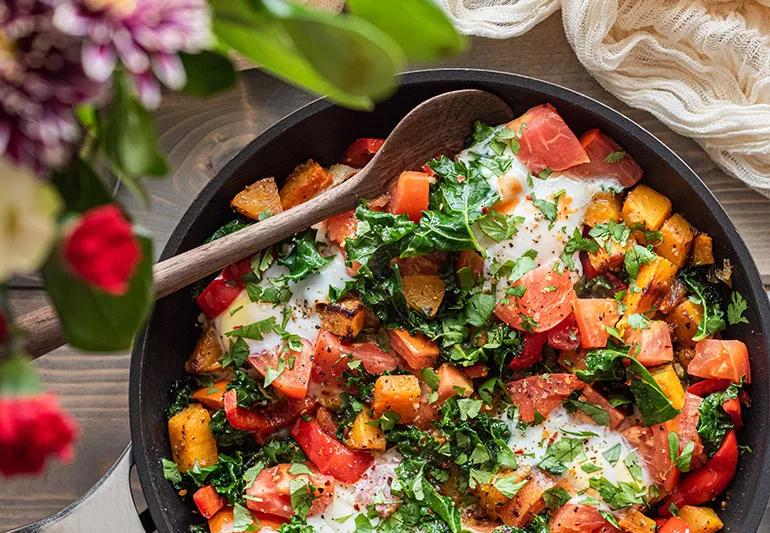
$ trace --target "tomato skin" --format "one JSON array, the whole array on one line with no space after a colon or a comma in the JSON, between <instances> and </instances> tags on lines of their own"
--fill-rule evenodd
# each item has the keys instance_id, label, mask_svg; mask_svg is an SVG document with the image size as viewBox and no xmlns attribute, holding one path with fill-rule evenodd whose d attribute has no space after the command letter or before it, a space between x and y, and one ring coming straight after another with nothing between
<instances>
[{"instance_id":1,"label":"tomato skin","mask_svg":"<svg viewBox=\"0 0 770 533\"><path fill-rule=\"evenodd\" d=\"M345 239L353 236L356 232L358 220L355 215L355 210L351 210L329 217L326 221L326 229L328 238L340 246L344 246Z\"/></svg>"},{"instance_id":2,"label":"tomato skin","mask_svg":"<svg viewBox=\"0 0 770 533\"><path fill-rule=\"evenodd\" d=\"M658 529L658 533L692 533L691 529L683 519L676 517L671 517Z\"/></svg>"},{"instance_id":3,"label":"tomato skin","mask_svg":"<svg viewBox=\"0 0 770 533\"><path fill-rule=\"evenodd\" d=\"M672 362L674 356L670 332L667 324L661 320L650 321L647 328L638 330L628 327L625 332L625 341L631 348L631 354L643 365L647 367L652 367Z\"/></svg>"},{"instance_id":4,"label":"tomato skin","mask_svg":"<svg viewBox=\"0 0 770 533\"><path fill-rule=\"evenodd\" d=\"M695 349L696 354L688 366L687 371L690 375L703 378L726 379L738 384L744 378L746 383L751 383L751 374L749 357L746 345L738 340L705 339L697 343Z\"/></svg>"},{"instance_id":5,"label":"tomato skin","mask_svg":"<svg viewBox=\"0 0 770 533\"><path fill-rule=\"evenodd\" d=\"M211 485L205 485L198 489L193 495L193 500L201 515L208 519L215 515L218 511L224 507L225 501Z\"/></svg>"},{"instance_id":6,"label":"tomato skin","mask_svg":"<svg viewBox=\"0 0 770 533\"><path fill-rule=\"evenodd\" d=\"M606 328L614 326L618 318L618 302L610 298L598 298L582 299L578 298L573 300L574 315L580 332L580 346L585 349L605 347L610 336Z\"/></svg>"},{"instance_id":7,"label":"tomato skin","mask_svg":"<svg viewBox=\"0 0 770 533\"><path fill-rule=\"evenodd\" d=\"M585 385L574 374L560 373L552 373L532 376L507 383L506 387L513 404L519 408L521 420L527 423L535 421L536 412L545 417L575 391L581 389Z\"/></svg>"},{"instance_id":8,"label":"tomato skin","mask_svg":"<svg viewBox=\"0 0 770 533\"><path fill-rule=\"evenodd\" d=\"M292 368L286 367L270 385L289 398L301 400L307 395L308 387L313 366L313 359L314 347L309 341L302 339L302 350L298 352L290 351L279 356L272 352L249 356L248 362L264 377L269 369L277 369L279 365L279 357L285 361L293 356L294 362Z\"/></svg>"},{"instance_id":9,"label":"tomato skin","mask_svg":"<svg viewBox=\"0 0 770 533\"><path fill-rule=\"evenodd\" d=\"M580 337L577 323L573 314L571 314L555 327L548 331L547 341L549 346L557 350L576 351L580 346Z\"/></svg>"},{"instance_id":10,"label":"tomato skin","mask_svg":"<svg viewBox=\"0 0 770 533\"><path fill-rule=\"evenodd\" d=\"M246 506L252 511L276 517L289 518L294 514L291 505L291 481L297 479L305 479L315 487L318 495L313 501L309 514L313 515L324 511L331 501L334 493L334 481L328 476L320 474L310 467L312 474L294 474L290 472L291 464L283 463L270 468L263 469L256 477L251 485L246 490L246 494L250 497L246 501Z\"/></svg>"},{"instance_id":11,"label":"tomato skin","mask_svg":"<svg viewBox=\"0 0 770 533\"><path fill-rule=\"evenodd\" d=\"M564 170L582 163L588 163L590 159L576 137L551 104L543 104L531 108L518 118L510 122L507 126L520 136L519 141L520 148L517 156L534 174L538 174L546 168L558 171Z\"/></svg>"},{"instance_id":12,"label":"tomato skin","mask_svg":"<svg viewBox=\"0 0 770 533\"><path fill-rule=\"evenodd\" d=\"M548 332L543 332L539 333L524 333L523 338L523 345L521 353L517 356L512 358L507 365L509 369L516 371L524 370L539 362L542 358L542 350L548 339Z\"/></svg>"},{"instance_id":13,"label":"tomato skin","mask_svg":"<svg viewBox=\"0 0 770 533\"><path fill-rule=\"evenodd\" d=\"M570 504L568 503L559 508L550 519L549 523L550 533L619 533L620 531L602 517L597 508L590 505Z\"/></svg>"},{"instance_id":14,"label":"tomato skin","mask_svg":"<svg viewBox=\"0 0 770 533\"><path fill-rule=\"evenodd\" d=\"M523 286L527 289L521 297L510 296L498 303L494 310L496 316L513 328L532 333L537 333L549 330L564 320L572 311L572 302L576 298L569 272L565 269L559 273L553 270L556 261L550 261L525 274L522 278L516 281L513 286ZM526 321L523 317L527 317L530 321Z\"/></svg>"},{"instance_id":15,"label":"tomato skin","mask_svg":"<svg viewBox=\"0 0 770 533\"><path fill-rule=\"evenodd\" d=\"M464 368L464 371L467 376L472 379L476 379L486 377L489 375L489 368L483 363L480 362L473 365Z\"/></svg>"},{"instance_id":16,"label":"tomato skin","mask_svg":"<svg viewBox=\"0 0 770 533\"><path fill-rule=\"evenodd\" d=\"M350 145L346 149L342 159L343 163L350 166L360 168L364 166L371 160L374 155L381 147L385 140L380 138L358 138Z\"/></svg>"},{"instance_id":17,"label":"tomato skin","mask_svg":"<svg viewBox=\"0 0 770 533\"><path fill-rule=\"evenodd\" d=\"M251 271L251 258L247 258L231 265L227 267L213 280L206 286L196 299L196 302L201 310L210 318L215 318L225 311L238 296L245 285L242 279L245 274Z\"/></svg>"},{"instance_id":18,"label":"tomato skin","mask_svg":"<svg viewBox=\"0 0 770 533\"><path fill-rule=\"evenodd\" d=\"M336 479L345 483L355 483L373 463L373 459L370 454L362 451L352 451L345 446L335 438L325 433L321 428L316 420L306 421L300 418L295 423L291 431L292 437L296 440L307 456L321 473L332 476Z\"/></svg>"},{"instance_id":19,"label":"tomato skin","mask_svg":"<svg viewBox=\"0 0 770 533\"><path fill-rule=\"evenodd\" d=\"M664 502L661 511L667 513L668 503L674 503L678 508L687 505L698 505L703 504L715 498L725 490L734 476L737 466L739 454L736 434L734 430L730 430L726 435L719 450L707 461L705 465L683 476L670 498L669 502Z\"/></svg>"},{"instance_id":20,"label":"tomato skin","mask_svg":"<svg viewBox=\"0 0 770 533\"><path fill-rule=\"evenodd\" d=\"M392 189L389 211L394 214L405 214L415 223L419 222L423 211L428 210L430 184L432 180L431 176L422 172L408 171L404 171L399 177Z\"/></svg>"},{"instance_id":21,"label":"tomato skin","mask_svg":"<svg viewBox=\"0 0 770 533\"><path fill-rule=\"evenodd\" d=\"M599 177L604 178L608 177L617 179L623 187L627 188L632 186L641 179L643 172L637 163L629 154L625 153L619 161L608 163L605 159L612 153L622 152L622 148L611 138L595 128L584 133L579 140L591 162L581 164L568 169L565 173L576 178L589 179Z\"/></svg>"},{"instance_id":22,"label":"tomato skin","mask_svg":"<svg viewBox=\"0 0 770 533\"><path fill-rule=\"evenodd\" d=\"M348 362L360 360L365 370L371 374L380 375L386 371L391 371L397 369L399 360L395 354L383 351L379 346L371 342L361 343L345 343L340 338L326 330L322 330L315 344L315 357L312 374L312 379L317 382L328 383L339 383L344 371L348 368ZM348 355L352 356L352 358L345 357Z\"/></svg>"},{"instance_id":23,"label":"tomato skin","mask_svg":"<svg viewBox=\"0 0 770 533\"><path fill-rule=\"evenodd\" d=\"M261 442L278 430L286 427L302 414L309 412L315 407L315 400L309 397L299 400L285 400L259 410L240 407L237 403L237 394L235 390L227 390L223 397L225 414L228 421L234 428L255 433L257 440Z\"/></svg>"},{"instance_id":24,"label":"tomato skin","mask_svg":"<svg viewBox=\"0 0 770 533\"><path fill-rule=\"evenodd\" d=\"M726 390L731 383L729 380L721 379L705 379L691 385L687 388L687 392L701 397L705 397L712 393Z\"/></svg>"}]
</instances>

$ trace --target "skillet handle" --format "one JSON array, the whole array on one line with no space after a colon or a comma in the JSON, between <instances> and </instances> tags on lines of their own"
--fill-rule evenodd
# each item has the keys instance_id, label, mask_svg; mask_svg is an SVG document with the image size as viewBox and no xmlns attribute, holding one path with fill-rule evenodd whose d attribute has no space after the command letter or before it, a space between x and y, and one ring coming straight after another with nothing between
<instances>
[{"instance_id":1,"label":"skillet handle","mask_svg":"<svg viewBox=\"0 0 770 533\"><path fill-rule=\"evenodd\" d=\"M129 475L134 462L130 443L120 457L97 483L85 494L66 508L51 516L11 531L8 533L102 533L112 531L118 531L128 533L143 533L156 530L147 512L142 514L147 516L140 516L136 510L130 486Z\"/></svg>"}]
</instances>

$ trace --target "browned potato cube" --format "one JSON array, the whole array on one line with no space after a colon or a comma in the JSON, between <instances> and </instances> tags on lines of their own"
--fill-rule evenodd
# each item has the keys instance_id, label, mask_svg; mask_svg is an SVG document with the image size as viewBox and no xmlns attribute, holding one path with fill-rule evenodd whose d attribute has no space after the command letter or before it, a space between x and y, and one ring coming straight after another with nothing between
<instances>
[{"instance_id":1,"label":"browned potato cube","mask_svg":"<svg viewBox=\"0 0 770 533\"><path fill-rule=\"evenodd\" d=\"M256 220L277 214L283 211L277 186L274 178L270 177L259 180L248 186L234 197L231 202L231 207L245 217Z\"/></svg>"},{"instance_id":2,"label":"browned potato cube","mask_svg":"<svg viewBox=\"0 0 770 533\"><path fill-rule=\"evenodd\" d=\"M584 223L590 227L594 227L598 224L606 223L611 220L618 222L621 220L621 198L615 193L608 191L604 191L595 194L586 208L584 219Z\"/></svg>"},{"instance_id":3,"label":"browned potato cube","mask_svg":"<svg viewBox=\"0 0 770 533\"><path fill-rule=\"evenodd\" d=\"M671 211L671 202L667 197L645 185L639 185L627 194L622 210L623 220L631 227L641 224L647 230L658 230L670 215Z\"/></svg>"},{"instance_id":4,"label":"browned potato cube","mask_svg":"<svg viewBox=\"0 0 770 533\"><path fill-rule=\"evenodd\" d=\"M676 267L669 261L662 257L658 256L649 262L641 265L635 282L627 289L624 301L626 308L625 314L644 313L656 307L666 293L677 272Z\"/></svg>"},{"instance_id":5,"label":"browned potato cube","mask_svg":"<svg viewBox=\"0 0 770 533\"><path fill-rule=\"evenodd\" d=\"M366 317L366 310L362 302L356 298L344 298L344 299L326 306L322 313L322 327L334 334L343 337L352 338L358 335L363 328Z\"/></svg>"},{"instance_id":6,"label":"browned potato cube","mask_svg":"<svg viewBox=\"0 0 770 533\"><path fill-rule=\"evenodd\" d=\"M420 405L421 391L419 382L416 376L410 375L387 375L378 377L375 383L373 405L375 417L379 417L387 411L398 413L400 423L412 423L418 415Z\"/></svg>"},{"instance_id":7,"label":"browned potato cube","mask_svg":"<svg viewBox=\"0 0 770 533\"><path fill-rule=\"evenodd\" d=\"M422 312L429 317L435 316L439 309L445 293L445 285L442 279L437 275L410 275L402 277L402 289L406 300L409 307Z\"/></svg>"},{"instance_id":8,"label":"browned potato cube","mask_svg":"<svg viewBox=\"0 0 770 533\"><path fill-rule=\"evenodd\" d=\"M694 239L692 253L692 264L695 266L711 265L715 262L714 258L712 238L706 233L699 233Z\"/></svg>"},{"instance_id":9,"label":"browned potato cube","mask_svg":"<svg viewBox=\"0 0 770 533\"><path fill-rule=\"evenodd\" d=\"M280 191L281 202L284 210L289 209L306 201L314 197L332 184L333 177L329 172L316 162L310 159L308 161L296 167L287 179Z\"/></svg>"},{"instance_id":10,"label":"browned potato cube","mask_svg":"<svg viewBox=\"0 0 770 533\"><path fill-rule=\"evenodd\" d=\"M673 340L680 346L686 348L694 347L695 343L692 339L703 317L703 311L702 306L698 303L694 302L688 298L683 301L678 305L674 309L666 318L667 322L672 325Z\"/></svg>"},{"instance_id":11,"label":"browned potato cube","mask_svg":"<svg viewBox=\"0 0 770 533\"><path fill-rule=\"evenodd\" d=\"M218 454L216 442L210 427L210 414L201 404L192 404L168 420L168 428L172 452L172 457L180 472L185 472L192 468L196 462L202 467L215 464L218 459Z\"/></svg>"},{"instance_id":12,"label":"browned potato cube","mask_svg":"<svg viewBox=\"0 0 770 533\"><path fill-rule=\"evenodd\" d=\"M694 230L687 220L681 214L674 214L664 222L660 229L662 240L654 247L654 251L659 255L669 260L679 269L687 262L695 234Z\"/></svg>"},{"instance_id":13,"label":"browned potato cube","mask_svg":"<svg viewBox=\"0 0 770 533\"><path fill-rule=\"evenodd\" d=\"M223 355L223 350L219 339L212 323L208 323L204 328L196 344L185 365L186 371L193 374L204 374L217 371L222 368L220 362Z\"/></svg>"}]
</instances>

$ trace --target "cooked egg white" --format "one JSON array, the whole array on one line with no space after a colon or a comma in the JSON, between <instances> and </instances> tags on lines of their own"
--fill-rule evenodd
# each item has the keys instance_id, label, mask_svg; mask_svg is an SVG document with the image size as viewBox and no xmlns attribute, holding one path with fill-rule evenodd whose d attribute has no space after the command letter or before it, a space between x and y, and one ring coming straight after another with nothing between
<instances>
[{"instance_id":1,"label":"cooked egg white","mask_svg":"<svg viewBox=\"0 0 770 533\"><path fill-rule=\"evenodd\" d=\"M355 518L359 513L366 512L368 504L380 504L385 505L395 501L390 490L391 483L396 477L395 470L403 457L393 449L381 454L376 454L374 464L356 483L349 485L338 482L335 486L334 498L325 511L321 514L308 517L307 521L317 532L328 533L334 532L351 533L356 532ZM377 520L372 518L372 524L376 524Z\"/></svg>"},{"instance_id":2,"label":"cooked egg white","mask_svg":"<svg viewBox=\"0 0 770 533\"><path fill-rule=\"evenodd\" d=\"M509 444L516 455L519 464L537 467L547 453L548 445L562 438L585 438L581 453L572 461L567 464L567 470L562 476L569 480L574 492L581 492L589 487L589 479L593 477L604 477L614 484L635 481L624 462L629 455L634 456L641 469L643 486L652 485L650 476L643 461L637 457L636 451L620 433L605 426L583 422L570 415L563 406L554 410L545 421L540 424L519 429L513 421L508 421L511 434ZM584 465L593 465L583 469Z\"/></svg>"}]
</instances>

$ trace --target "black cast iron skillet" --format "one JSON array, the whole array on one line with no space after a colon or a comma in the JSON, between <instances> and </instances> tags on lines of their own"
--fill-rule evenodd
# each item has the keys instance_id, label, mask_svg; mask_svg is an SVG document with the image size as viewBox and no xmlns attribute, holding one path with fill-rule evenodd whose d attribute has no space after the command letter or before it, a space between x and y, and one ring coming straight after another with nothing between
<instances>
[{"instance_id":1,"label":"black cast iron skillet","mask_svg":"<svg viewBox=\"0 0 770 533\"><path fill-rule=\"evenodd\" d=\"M368 113L342 109L323 99L313 102L277 123L242 150L203 190L181 219L163 252L162 259L199 245L232 216L228 206L232 196L259 177L276 176L280 180L299 163L311 157L326 165L338 161L346 146L357 137L383 137L413 106L430 97L453 89L477 88L491 91L506 100L517 114L536 104L551 102L577 134L597 126L621 144L644 167L646 183L669 197L677 211L682 212L695 226L713 236L716 256L729 258L734 265L733 286L747 297L749 326L730 327L725 336L744 340L751 355L753 382L750 388L752 405L745 415L746 425L739 438L751 447L752 452L741 459L738 471L728 493L728 507L722 514L726 531L743 533L757 531L770 491L770 457L768 452L770 401L770 307L758 273L746 247L723 210L695 173L675 154L636 123L594 100L556 85L516 75L478 70L448 69L403 74L401 86L393 96ZM170 456L165 413L168 387L184 373L183 366L199 334L195 324L199 312L188 291L181 291L158 302L153 315L133 351L130 379L130 419L134 453L143 490L154 522L160 532L186 532L188 525L202 520L163 477L160 460Z\"/></svg>"}]
</instances>

